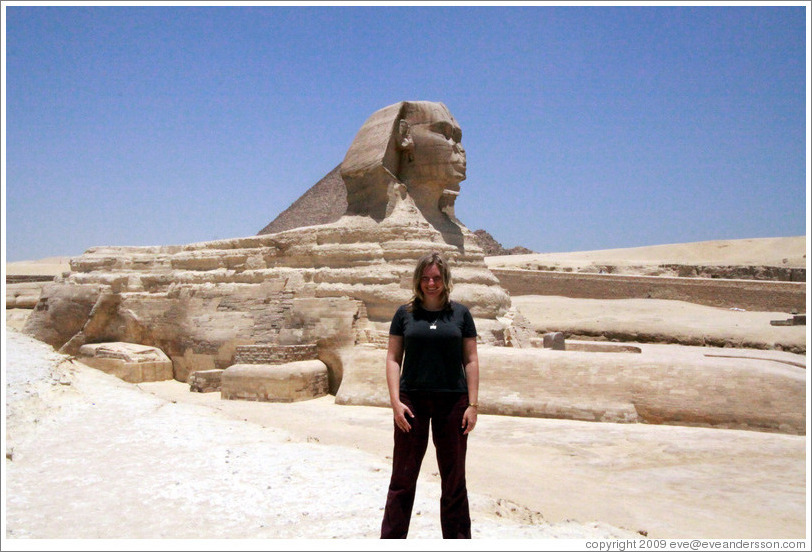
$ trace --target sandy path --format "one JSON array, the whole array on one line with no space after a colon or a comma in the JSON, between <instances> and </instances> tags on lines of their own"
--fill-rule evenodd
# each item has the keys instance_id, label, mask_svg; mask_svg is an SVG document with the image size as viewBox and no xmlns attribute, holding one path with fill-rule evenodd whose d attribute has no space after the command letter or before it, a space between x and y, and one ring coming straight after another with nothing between
<instances>
[{"instance_id":1,"label":"sandy path","mask_svg":"<svg viewBox=\"0 0 812 552\"><path fill-rule=\"evenodd\" d=\"M77 363L66 362L46 346L12 330L6 332L4 367L7 376L4 484L6 539L165 539L376 539L390 470L386 457L368 451L389 416L383 409L344 409L324 399L291 405L221 401L213 395L191 394L186 385L174 382L136 386ZM472 489L471 500L475 539L603 538L633 536L603 523L544 523L517 506ZM439 484L428 475L420 485L412 529L412 538L439 538ZM302 428L319 426L333 429L315 434Z\"/></svg>"},{"instance_id":2,"label":"sandy path","mask_svg":"<svg viewBox=\"0 0 812 552\"><path fill-rule=\"evenodd\" d=\"M336 405L331 397L288 404L221 400L218 393L191 393L186 384L173 381L132 385L82 365L63 364L56 371L40 367L56 365L60 358L43 345L9 329L7 356L8 391L6 483L8 535L13 537L78 538L376 538L392 453L389 409ZM664 538L804 538L806 497L805 437L745 431L664 426L609 424L482 415L470 442L469 479L476 538L587 538L625 535L618 528ZM438 479L430 445L418 494L413 529L414 538L438 538ZM19 370L34 374L29 381L12 376Z\"/></svg>"},{"instance_id":3,"label":"sandy path","mask_svg":"<svg viewBox=\"0 0 812 552\"><path fill-rule=\"evenodd\" d=\"M662 538L801 538L805 533L804 514L806 498L804 461L806 445L804 437L745 431L665 426L609 424L482 415L469 444L469 488L524 506L523 515L539 511L546 521L595 520ZM220 400L218 393L188 393L188 386L177 382L140 384L143 389L169 400L205 405L228 416L284 429L301 440L356 448L371 453L385 463L391 454L391 421L389 409L335 405L331 397L291 404L259 403ZM437 479L431 445L422 471L428 480Z\"/></svg>"}]
</instances>

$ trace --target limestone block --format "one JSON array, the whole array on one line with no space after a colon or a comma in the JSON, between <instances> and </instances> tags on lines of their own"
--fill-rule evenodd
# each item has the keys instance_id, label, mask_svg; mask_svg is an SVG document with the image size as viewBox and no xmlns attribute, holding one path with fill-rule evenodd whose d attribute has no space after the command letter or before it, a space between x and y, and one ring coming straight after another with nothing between
<instances>
[{"instance_id":1,"label":"limestone block","mask_svg":"<svg viewBox=\"0 0 812 552\"><path fill-rule=\"evenodd\" d=\"M340 351L340 360L344 369L341 384L336 394L336 404L351 405L380 406L390 406L389 396L385 378L386 355L387 349L366 345Z\"/></svg>"},{"instance_id":2,"label":"limestone block","mask_svg":"<svg viewBox=\"0 0 812 552\"><path fill-rule=\"evenodd\" d=\"M460 302L468 306L471 312L474 317L489 318L494 318L505 315L511 304L510 296L501 287L493 285L485 285L460 283L456 284L452 292L452 299Z\"/></svg>"},{"instance_id":3,"label":"limestone block","mask_svg":"<svg viewBox=\"0 0 812 552\"><path fill-rule=\"evenodd\" d=\"M58 283L49 283L42 287L42 294L39 301L26 322L23 332L56 348L60 348L81 330L87 322L100 294L100 286L93 284L62 285Z\"/></svg>"},{"instance_id":4,"label":"limestone block","mask_svg":"<svg viewBox=\"0 0 812 552\"><path fill-rule=\"evenodd\" d=\"M565 350L566 346L564 334L561 332L550 332L543 335L543 344L544 348L548 348L554 350Z\"/></svg>"},{"instance_id":5,"label":"limestone block","mask_svg":"<svg viewBox=\"0 0 812 552\"><path fill-rule=\"evenodd\" d=\"M172 361L158 348L136 344L120 342L111 343L86 344L80 347L78 356L80 361L85 364L116 376L127 382L136 383L168 380L173 379Z\"/></svg>"},{"instance_id":6,"label":"limestone block","mask_svg":"<svg viewBox=\"0 0 812 552\"><path fill-rule=\"evenodd\" d=\"M804 435L806 418L805 369L793 366L747 363L731 359L651 357L638 351L618 352L592 352L570 351L556 354L549 349L519 349L508 347L483 346L479 348L480 380L479 411L484 414L569 419L597 422L671 424L780 432ZM384 371L386 349L357 346L342 352L343 381L336 395L336 404L379 406L390 406Z\"/></svg>"},{"instance_id":7,"label":"limestone block","mask_svg":"<svg viewBox=\"0 0 812 552\"><path fill-rule=\"evenodd\" d=\"M623 423L672 424L804 434L806 423L806 372L803 368L765 361L744 363L736 359L697 357L672 357L634 352L612 353L569 351L563 354L544 349L520 349L496 347L483 347L479 349L480 375L480 412L485 413Z\"/></svg>"},{"instance_id":8,"label":"limestone block","mask_svg":"<svg viewBox=\"0 0 812 552\"><path fill-rule=\"evenodd\" d=\"M193 372L189 377L190 385L190 391L203 393L221 391L222 375L224 371L223 369L213 369Z\"/></svg>"},{"instance_id":9,"label":"limestone block","mask_svg":"<svg viewBox=\"0 0 812 552\"><path fill-rule=\"evenodd\" d=\"M46 282L22 282L20 283L14 283L6 284L6 309L33 309L38 302L43 288Z\"/></svg>"},{"instance_id":10,"label":"limestone block","mask_svg":"<svg viewBox=\"0 0 812 552\"><path fill-rule=\"evenodd\" d=\"M221 398L233 400L244 400L270 402L293 402L321 397L328 393L328 373L327 366L319 360L307 360L275 365L261 364L236 364L226 368L222 375Z\"/></svg>"}]
</instances>

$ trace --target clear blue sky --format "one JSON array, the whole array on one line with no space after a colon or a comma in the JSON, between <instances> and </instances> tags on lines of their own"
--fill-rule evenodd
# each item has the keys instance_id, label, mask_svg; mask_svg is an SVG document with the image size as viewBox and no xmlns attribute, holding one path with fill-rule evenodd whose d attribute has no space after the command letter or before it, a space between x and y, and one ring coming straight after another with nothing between
<instances>
[{"instance_id":1,"label":"clear blue sky","mask_svg":"<svg viewBox=\"0 0 812 552\"><path fill-rule=\"evenodd\" d=\"M506 247L523 245L539 252L589 250L710 240L805 235L807 226L807 80L808 4L748 6L464 6L145 6L51 7L5 3L5 217L6 262L79 254L91 246L179 244L254 235L341 161L360 126L377 109L402 100L443 101L462 126L469 173L457 203L457 216L472 230L484 228Z\"/></svg>"}]
</instances>

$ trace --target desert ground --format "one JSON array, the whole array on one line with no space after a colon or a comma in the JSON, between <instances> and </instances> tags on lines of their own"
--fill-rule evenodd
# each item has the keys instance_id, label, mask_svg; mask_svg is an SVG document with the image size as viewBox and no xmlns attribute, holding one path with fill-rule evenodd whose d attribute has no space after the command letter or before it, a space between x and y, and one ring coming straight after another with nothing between
<instances>
[{"instance_id":1,"label":"desert ground","mask_svg":"<svg viewBox=\"0 0 812 552\"><path fill-rule=\"evenodd\" d=\"M219 393L191 393L188 384L175 381L129 384L67 358L16 330L22 314L7 313L3 344L5 449L3 549L34 548L42 541L48 549L93 547L103 539L136 539L134 548L146 546L140 539L196 539L172 542L172 547L213 548L236 546L222 539L240 539L237 548L269 548L266 539L281 539L282 547L366 546L378 533L391 462L392 420L388 408L336 405L333 396L287 404L221 400ZM469 441L468 480L475 542L466 547L560 549L573 539L664 538L668 539L809 538L808 446L806 436L696 427L601 423L483 415ZM664 332L690 330L689 318L723 331L725 327L753 335L765 331L765 321L782 317L785 313L742 313L666 300L645 304L524 296L515 302L532 324L556 315L562 322L575 315L631 323L645 315ZM421 475L410 538L428 542L439 537L439 482L430 444ZM43 270L67 271L66 258L30 263L8 263L8 274L41 274ZM685 355L695 348L675 345L635 343L664 355ZM751 258L740 252L739 264L761 264L766 251L777 251L778 242L763 250L750 246ZM805 363L805 356L760 349L761 358ZM658 247L658 256L686 257L688 246ZM725 348L716 353L754 355L754 351ZM801 332L809 340L805 326L781 328ZM791 257L789 251L780 251L781 262ZM583 254L593 262L600 253ZM735 242L719 251L738 249Z\"/></svg>"},{"instance_id":2,"label":"desert ground","mask_svg":"<svg viewBox=\"0 0 812 552\"><path fill-rule=\"evenodd\" d=\"M665 265L702 265L767 266L794 268L806 267L806 236L729 240L720 240L614 249L557 253L540 253L492 257L487 259L489 268L533 268L544 266L558 269L587 270L591 267L609 265L617 268L616 273L643 274L649 268Z\"/></svg>"}]
</instances>

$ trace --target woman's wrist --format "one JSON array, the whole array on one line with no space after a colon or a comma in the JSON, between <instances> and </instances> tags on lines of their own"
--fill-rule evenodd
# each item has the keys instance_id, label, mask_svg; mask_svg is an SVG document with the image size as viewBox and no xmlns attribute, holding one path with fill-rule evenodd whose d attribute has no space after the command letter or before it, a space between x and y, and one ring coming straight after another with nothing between
<instances>
[{"instance_id":1,"label":"woman's wrist","mask_svg":"<svg viewBox=\"0 0 812 552\"><path fill-rule=\"evenodd\" d=\"M472 402L468 404L468 407L478 408L478 406L479 406L477 402Z\"/></svg>"}]
</instances>

